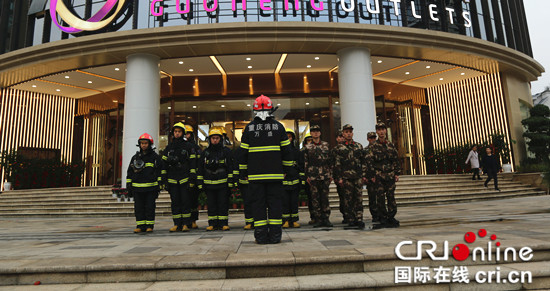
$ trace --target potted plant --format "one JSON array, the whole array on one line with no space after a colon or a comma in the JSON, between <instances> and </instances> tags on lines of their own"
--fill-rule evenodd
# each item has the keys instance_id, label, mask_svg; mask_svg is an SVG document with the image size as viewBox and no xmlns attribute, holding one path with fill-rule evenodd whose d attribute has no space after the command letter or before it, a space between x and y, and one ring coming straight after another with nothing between
<instances>
[{"instance_id":1,"label":"potted plant","mask_svg":"<svg viewBox=\"0 0 550 291\"><path fill-rule=\"evenodd\" d=\"M501 158L502 162L502 168L503 172L510 172L512 171L512 167L510 163L510 153L509 144L506 142L504 134L498 132L491 135L492 147L493 145L495 155Z\"/></svg>"},{"instance_id":2,"label":"potted plant","mask_svg":"<svg viewBox=\"0 0 550 291\"><path fill-rule=\"evenodd\" d=\"M198 201L199 209L203 209L206 210L207 208L207 199L206 195L204 191L203 191L199 194L198 199Z\"/></svg>"},{"instance_id":3,"label":"potted plant","mask_svg":"<svg viewBox=\"0 0 550 291\"><path fill-rule=\"evenodd\" d=\"M1 152L0 163L0 167L4 170L6 182L4 184L4 191L8 191L12 190L15 183L15 173L17 165L17 154L16 150L5 150Z\"/></svg>"}]
</instances>

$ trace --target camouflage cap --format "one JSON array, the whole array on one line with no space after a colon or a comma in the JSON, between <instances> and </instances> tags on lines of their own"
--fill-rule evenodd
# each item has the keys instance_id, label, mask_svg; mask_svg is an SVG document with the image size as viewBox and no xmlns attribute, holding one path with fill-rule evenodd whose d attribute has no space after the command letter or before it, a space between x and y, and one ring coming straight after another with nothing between
<instances>
[{"instance_id":1,"label":"camouflage cap","mask_svg":"<svg viewBox=\"0 0 550 291\"><path fill-rule=\"evenodd\" d=\"M336 135L338 137L344 136L343 135L343 131L341 130L337 130Z\"/></svg>"},{"instance_id":2,"label":"camouflage cap","mask_svg":"<svg viewBox=\"0 0 550 291\"><path fill-rule=\"evenodd\" d=\"M378 135L374 132L368 132L367 134L367 138L376 138L377 136Z\"/></svg>"},{"instance_id":3,"label":"camouflage cap","mask_svg":"<svg viewBox=\"0 0 550 291\"><path fill-rule=\"evenodd\" d=\"M385 128L387 128L386 124L382 122L380 122L376 124L376 129Z\"/></svg>"},{"instance_id":4,"label":"camouflage cap","mask_svg":"<svg viewBox=\"0 0 550 291\"><path fill-rule=\"evenodd\" d=\"M344 130L348 129L353 130L353 128L351 124L345 124L342 129L343 130Z\"/></svg>"},{"instance_id":5,"label":"camouflage cap","mask_svg":"<svg viewBox=\"0 0 550 291\"><path fill-rule=\"evenodd\" d=\"M314 125L310 127L310 132L313 131L321 131L321 129L319 125Z\"/></svg>"}]
</instances>

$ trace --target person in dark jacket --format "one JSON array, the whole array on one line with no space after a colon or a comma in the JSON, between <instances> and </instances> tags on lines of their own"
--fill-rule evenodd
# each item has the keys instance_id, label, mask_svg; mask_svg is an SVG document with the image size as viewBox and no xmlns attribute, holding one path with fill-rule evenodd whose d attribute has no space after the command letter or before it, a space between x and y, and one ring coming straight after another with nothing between
<instances>
[{"instance_id":1,"label":"person in dark jacket","mask_svg":"<svg viewBox=\"0 0 550 291\"><path fill-rule=\"evenodd\" d=\"M238 161L240 160L240 156L246 152L241 148L239 147L236 152L236 156L235 161L236 161L233 173L234 175L234 180L238 186L242 196L244 205L244 211L245 223L244 230L250 230L254 229L254 220L252 202L252 198L250 193L248 189L249 187L249 183L247 177L241 177L239 170L239 165Z\"/></svg>"},{"instance_id":2,"label":"person in dark jacket","mask_svg":"<svg viewBox=\"0 0 550 291\"><path fill-rule=\"evenodd\" d=\"M289 142L284 126L279 122L275 120L272 114L278 108L274 108L271 99L266 96L262 95L255 99L253 109L256 117L243 129L241 144L243 152L239 161L240 177L249 180L249 191L253 194L254 233L257 244L280 243L282 235L282 205L281 196L283 192L282 181L294 163L290 159Z\"/></svg>"},{"instance_id":3,"label":"person in dark jacket","mask_svg":"<svg viewBox=\"0 0 550 291\"><path fill-rule=\"evenodd\" d=\"M203 152L198 164L198 181L199 189L204 188L207 196L208 210L208 221L209 225L205 230L210 231L222 229L224 231L230 230L228 223L228 215L230 190L233 188L233 170L234 162L231 150L223 145L223 132L218 128L212 128L209 132L209 146Z\"/></svg>"},{"instance_id":4,"label":"person in dark jacket","mask_svg":"<svg viewBox=\"0 0 550 291\"><path fill-rule=\"evenodd\" d=\"M291 129L286 129L287 135L290 142L289 147L292 155L291 160L293 161L293 165L283 180L283 187L285 191L283 194L283 210L282 214L283 222L283 228L287 228L291 227L299 229L300 225L297 221L299 220L298 209L298 200L302 179L303 181L305 176L303 168L303 164L300 151L295 147L296 133Z\"/></svg>"},{"instance_id":5,"label":"person in dark jacket","mask_svg":"<svg viewBox=\"0 0 550 291\"><path fill-rule=\"evenodd\" d=\"M191 229L197 229L198 227L196 223L199 217L198 206L198 202L199 192L198 185L191 183L189 185L189 191L191 214L191 224L187 226ZM195 157L198 162L201 153L200 146L195 142L194 130L191 125L185 124L185 137L187 141L191 144L194 149L195 153ZM194 174L196 173L195 169L191 169L189 174Z\"/></svg>"},{"instance_id":6,"label":"person in dark jacket","mask_svg":"<svg viewBox=\"0 0 550 291\"><path fill-rule=\"evenodd\" d=\"M158 154L153 151L153 137L145 132L138 140L140 150L132 157L127 172L127 178L126 183L127 189L134 195L134 207L137 227L134 229L134 233L153 232L155 221L155 211L156 205L155 201L158 196L160 189L162 162Z\"/></svg>"},{"instance_id":7,"label":"person in dark jacket","mask_svg":"<svg viewBox=\"0 0 550 291\"><path fill-rule=\"evenodd\" d=\"M495 190L500 191L498 187L498 179L497 174L500 170L501 168L500 163L498 159L499 158L494 155L493 155L491 147L487 147L486 150L486 155L482 160L482 168L485 173L487 173L487 178L484 184L485 187L488 188L488 183L492 180L490 179L494 179L494 184Z\"/></svg>"},{"instance_id":8,"label":"person in dark jacket","mask_svg":"<svg viewBox=\"0 0 550 291\"><path fill-rule=\"evenodd\" d=\"M165 183L170 194L172 215L174 226L168 231L173 232L181 231L185 232L189 231L189 225L191 225L191 199L189 190L190 184L196 184L196 156L195 147L184 139L185 127L184 123L178 122L173 126L172 131L173 138L171 142L165 149L162 158L164 162L164 167L163 171L166 175Z\"/></svg>"}]
</instances>

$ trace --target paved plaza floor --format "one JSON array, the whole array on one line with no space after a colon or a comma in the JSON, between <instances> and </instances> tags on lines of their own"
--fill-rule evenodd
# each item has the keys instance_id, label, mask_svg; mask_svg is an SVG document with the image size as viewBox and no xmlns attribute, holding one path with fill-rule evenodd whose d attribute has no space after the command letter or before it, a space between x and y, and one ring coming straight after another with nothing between
<instances>
[{"instance_id":1,"label":"paved plaza floor","mask_svg":"<svg viewBox=\"0 0 550 291\"><path fill-rule=\"evenodd\" d=\"M134 218L0 218L0 248L2 252L0 259L0 269L30 266L58 266L78 264L91 264L108 261L123 264L137 263L141 260L154 262L173 256L218 255L250 260L261 259L270 254L277 256L313 252L328 254L332 251L339 252L348 250L365 254L393 254L397 244L403 240L464 241L464 233L485 229L491 234L497 234L499 242L504 246L533 246L548 245L550 240L550 196L533 197L472 202L467 203L399 208L397 217L401 222L401 228L371 230L372 224L368 222L365 230L349 228L341 223L341 215L336 211L332 211L333 228L314 228L306 224L309 219L308 213L300 213L301 229L284 229L282 243L274 245L259 245L254 242L253 231L242 230L244 220L242 213L230 215L230 231L220 231L206 232L206 214L202 213L198 223L200 228L186 233L168 233L172 223L170 217L156 217L155 232L148 234L133 234ZM66 290L123 289L144 290L171 289L170 282L142 282L138 283L100 284L69 284L32 286L33 290ZM0 286L0 290L29 290L30 286ZM371 222L366 208L365 221Z\"/></svg>"}]
</instances>

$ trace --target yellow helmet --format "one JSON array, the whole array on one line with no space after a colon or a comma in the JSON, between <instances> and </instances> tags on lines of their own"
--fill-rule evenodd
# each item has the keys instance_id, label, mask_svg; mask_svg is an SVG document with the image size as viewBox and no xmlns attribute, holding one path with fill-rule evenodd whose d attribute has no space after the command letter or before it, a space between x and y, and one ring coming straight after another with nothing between
<instances>
[{"instance_id":1,"label":"yellow helmet","mask_svg":"<svg viewBox=\"0 0 550 291\"><path fill-rule=\"evenodd\" d=\"M312 137L310 133L307 133L304 137L304 139L309 138L311 138Z\"/></svg>"},{"instance_id":2,"label":"yellow helmet","mask_svg":"<svg viewBox=\"0 0 550 291\"><path fill-rule=\"evenodd\" d=\"M181 128L183 131L185 135L186 130L185 125L181 122L177 122L179 123L174 124L172 128L172 130L177 127Z\"/></svg>"},{"instance_id":3,"label":"yellow helmet","mask_svg":"<svg viewBox=\"0 0 550 291\"><path fill-rule=\"evenodd\" d=\"M212 127L209 131L208 136L209 134L209 137L214 135L218 135L222 137L223 137L223 133L221 129L218 127Z\"/></svg>"},{"instance_id":4,"label":"yellow helmet","mask_svg":"<svg viewBox=\"0 0 550 291\"><path fill-rule=\"evenodd\" d=\"M286 132L288 133L292 133L294 136L295 134L294 130L290 129L291 128L286 128Z\"/></svg>"},{"instance_id":5,"label":"yellow helmet","mask_svg":"<svg viewBox=\"0 0 550 291\"><path fill-rule=\"evenodd\" d=\"M185 128L186 133L190 133L194 132L193 127L191 125L187 125L186 123Z\"/></svg>"},{"instance_id":6,"label":"yellow helmet","mask_svg":"<svg viewBox=\"0 0 550 291\"><path fill-rule=\"evenodd\" d=\"M227 134L225 127L221 126L218 128L220 128L223 134Z\"/></svg>"}]
</instances>

